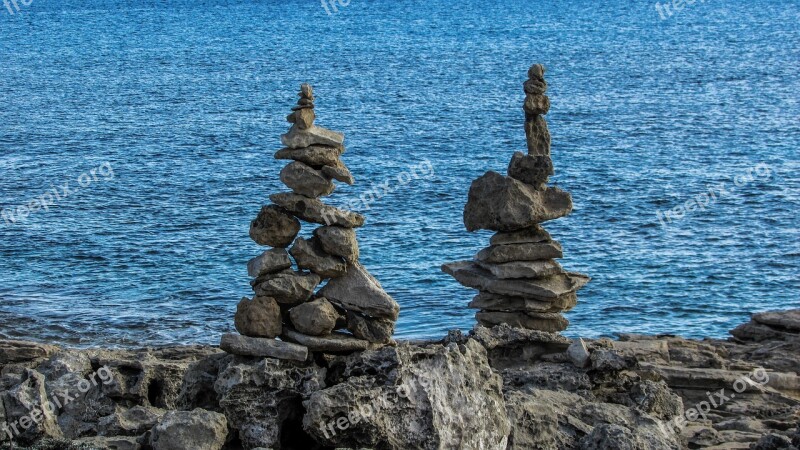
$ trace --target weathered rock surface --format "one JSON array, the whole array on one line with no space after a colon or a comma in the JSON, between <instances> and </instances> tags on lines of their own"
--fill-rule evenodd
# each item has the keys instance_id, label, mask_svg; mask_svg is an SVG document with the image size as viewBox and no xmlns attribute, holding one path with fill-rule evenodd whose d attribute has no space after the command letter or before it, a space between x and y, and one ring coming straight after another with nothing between
<instances>
[{"instance_id":1,"label":"weathered rock surface","mask_svg":"<svg viewBox=\"0 0 800 450\"><path fill-rule=\"evenodd\" d=\"M460 283L468 287L501 295L520 297L544 301L552 300L570 293L574 292L584 286L590 279L584 275L568 272L541 279L500 279L494 276L488 271L480 267L476 262L462 261L443 265L443 270L454 277Z\"/></svg>"},{"instance_id":2,"label":"weathered rock surface","mask_svg":"<svg viewBox=\"0 0 800 450\"><path fill-rule=\"evenodd\" d=\"M550 234L540 225L537 224L531 227L516 231L508 232L499 232L493 235L490 240L490 245L518 244L527 243L534 243L552 241Z\"/></svg>"},{"instance_id":3,"label":"weathered rock surface","mask_svg":"<svg viewBox=\"0 0 800 450\"><path fill-rule=\"evenodd\" d=\"M537 115L530 120L526 120L524 127L525 129L528 155L535 156L549 156L551 153L551 135L549 131L547 123L543 116Z\"/></svg>"},{"instance_id":4,"label":"weathered rock surface","mask_svg":"<svg viewBox=\"0 0 800 450\"><path fill-rule=\"evenodd\" d=\"M317 197L329 195L334 191L335 185L331 182L329 177L324 176L322 172L311 167L299 161L295 161L285 166L280 173L280 180L295 193L308 197Z\"/></svg>"},{"instance_id":5,"label":"weathered rock surface","mask_svg":"<svg viewBox=\"0 0 800 450\"><path fill-rule=\"evenodd\" d=\"M300 229L300 222L294 217L279 207L274 205L265 205L261 210L255 220L251 222L249 235L258 245L268 245L274 247L285 247L292 243Z\"/></svg>"},{"instance_id":6,"label":"weathered rock surface","mask_svg":"<svg viewBox=\"0 0 800 450\"><path fill-rule=\"evenodd\" d=\"M400 307L395 300L385 292L379 282L359 263L349 264L345 276L332 279L319 291L319 295L350 310L357 311L373 317L396 320L399 314Z\"/></svg>"},{"instance_id":7,"label":"weathered rock surface","mask_svg":"<svg viewBox=\"0 0 800 450\"><path fill-rule=\"evenodd\" d=\"M292 126L287 134L281 135L281 141L286 147L294 149L302 148L317 145L339 147L343 147L344 136L343 134L317 126L312 126L306 129L303 129L297 126Z\"/></svg>"},{"instance_id":8,"label":"weathered rock surface","mask_svg":"<svg viewBox=\"0 0 800 450\"><path fill-rule=\"evenodd\" d=\"M263 357L268 357L299 361L306 361L308 354L308 349L304 346L269 338L257 338L228 333L222 336L220 348L229 353L242 356Z\"/></svg>"},{"instance_id":9,"label":"weathered rock surface","mask_svg":"<svg viewBox=\"0 0 800 450\"><path fill-rule=\"evenodd\" d=\"M538 189L542 189L550 176L554 174L553 164L550 156L536 156L526 155L520 152L515 152L509 164L508 171L509 176L524 183L528 184Z\"/></svg>"},{"instance_id":10,"label":"weathered rock surface","mask_svg":"<svg viewBox=\"0 0 800 450\"><path fill-rule=\"evenodd\" d=\"M478 265L492 273L495 277L503 279L541 278L563 273L563 270L558 262L552 259L547 260L531 261L514 261L498 264L487 263L479 261Z\"/></svg>"},{"instance_id":11,"label":"weathered rock surface","mask_svg":"<svg viewBox=\"0 0 800 450\"><path fill-rule=\"evenodd\" d=\"M244 297L237 306L237 310L234 320L236 330L243 335L253 337L258 337L273 338L279 335L282 330L281 315L281 309L273 297L256 296L253 300Z\"/></svg>"},{"instance_id":12,"label":"weathered rock surface","mask_svg":"<svg viewBox=\"0 0 800 450\"><path fill-rule=\"evenodd\" d=\"M323 336L317 336L307 335L286 327L282 336L285 340L296 343L308 348L311 352L347 353L366 350L371 347L370 342L344 333L336 332Z\"/></svg>"},{"instance_id":13,"label":"weathered rock surface","mask_svg":"<svg viewBox=\"0 0 800 450\"><path fill-rule=\"evenodd\" d=\"M257 296L272 297L279 303L284 304L299 304L309 299L314 290L321 281L321 277L316 274L290 270L284 270L284 271L260 277L253 281L255 291Z\"/></svg>"},{"instance_id":14,"label":"weathered rock surface","mask_svg":"<svg viewBox=\"0 0 800 450\"><path fill-rule=\"evenodd\" d=\"M290 319L296 330L307 335L320 336L330 334L333 330L339 317L338 313L330 303L325 298L320 298L313 301L301 304L290 309Z\"/></svg>"},{"instance_id":15,"label":"weathered rock surface","mask_svg":"<svg viewBox=\"0 0 800 450\"><path fill-rule=\"evenodd\" d=\"M550 107L550 101L547 95L541 94L533 94L527 93L523 107L526 114L537 115L548 114Z\"/></svg>"},{"instance_id":16,"label":"weathered rock surface","mask_svg":"<svg viewBox=\"0 0 800 450\"><path fill-rule=\"evenodd\" d=\"M171 411L165 414L159 423L153 429L152 433L151 444L154 450L220 450L225 443L228 432L226 417L221 414L200 409L196 409L192 411Z\"/></svg>"},{"instance_id":17,"label":"weathered rock surface","mask_svg":"<svg viewBox=\"0 0 800 450\"><path fill-rule=\"evenodd\" d=\"M319 275L323 278L330 278L342 276L346 273L347 267L346 263L341 257L328 254L324 251L318 240L315 238L308 240L301 238L297 238L290 251L300 269L307 269Z\"/></svg>"},{"instance_id":18,"label":"weathered rock surface","mask_svg":"<svg viewBox=\"0 0 800 450\"><path fill-rule=\"evenodd\" d=\"M531 186L510 177L505 177L496 172L490 171L472 183L464 213L464 222L468 231L483 229L498 231L513 231L529 227L542 222L565 216L572 211L572 202L570 194L557 188L548 188L544 190L538 190Z\"/></svg>"},{"instance_id":19,"label":"weathered rock surface","mask_svg":"<svg viewBox=\"0 0 800 450\"><path fill-rule=\"evenodd\" d=\"M395 327L394 320L367 317L352 311L347 311L347 329L352 332L355 337L375 343L386 343L391 342Z\"/></svg>"},{"instance_id":20,"label":"weathered rock surface","mask_svg":"<svg viewBox=\"0 0 800 450\"><path fill-rule=\"evenodd\" d=\"M355 180L350 171L341 161L339 161L332 165L328 165L324 166L321 170L324 175L328 177L345 183L349 185L354 185Z\"/></svg>"},{"instance_id":21,"label":"weathered rock surface","mask_svg":"<svg viewBox=\"0 0 800 450\"><path fill-rule=\"evenodd\" d=\"M571 310L577 304L577 295L573 292L565 294L554 299L540 300L529 298L500 295L487 292L481 292L473 298L468 307L478 309L493 311L501 311L540 312L555 312Z\"/></svg>"},{"instance_id":22,"label":"weathered rock surface","mask_svg":"<svg viewBox=\"0 0 800 450\"><path fill-rule=\"evenodd\" d=\"M295 193L279 193L270 195L270 200L305 221L315 223L326 225L335 225L350 228L356 228L362 226L365 220L363 216L355 212L347 211L322 203L320 200L303 196Z\"/></svg>"},{"instance_id":23,"label":"weathered rock surface","mask_svg":"<svg viewBox=\"0 0 800 450\"><path fill-rule=\"evenodd\" d=\"M570 322L561 315L556 313L533 313L485 311L481 311L476 314L476 318L481 325L488 326L494 326L502 324L533 330L539 330L549 332L557 332L565 330Z\"/></svg>"},{"instance_id":24,"label":"weathered rock surface","mask_svg":"<svg viewBox=\"0 0 800 450\"><path fill-rule=\"evenodd\" d=\"M314 235L318 240L324 251L332 255L339 256L343 258L350 263L356 262L359 257L359 246L356 237L356 233L354 229L337 226L324 226L315 229Z\"/></svg>"},{"instance_id":25,"label":"weathered rock surface","mask_svg":"<svg viewBox=\"0 0 800 450\"><path fill-rule=\"evenodd\" d=\"M275 159L284 160L291 160L298 161L318 169L324 166L329 165L333 166L336 165L343 151L343 147L335 147L314 145L309 147L294 149L288 148L284 148L275 153Z\"/></svg>"},{"instance_id":26,"label":"weathered rock surface","mask_svg":"<svg viewBox=\"0 0 800 450\"><path fill-rule=\"evenodd\" d=\"M260 255L250 260L247 265L248 271L248 275L255 278L264 275L281 271L291 267L291 262L287 253L283 248L274 248L265 251Z\"/></svg>"},{"instance_id":27,"label":"weathered rock surface","mask_svg":"<svg viewBox=\"0 0 800 450\"><path fill-rule=\"evenodd\" d=\"M561 245L555 241L546 241L542 242L496 245L492 245L483 249L476 255L476 259L483 262L496 264L521 261L531 261L546 260L556 258L561 258L563 254Z\"/></svg>"}]
</instances>

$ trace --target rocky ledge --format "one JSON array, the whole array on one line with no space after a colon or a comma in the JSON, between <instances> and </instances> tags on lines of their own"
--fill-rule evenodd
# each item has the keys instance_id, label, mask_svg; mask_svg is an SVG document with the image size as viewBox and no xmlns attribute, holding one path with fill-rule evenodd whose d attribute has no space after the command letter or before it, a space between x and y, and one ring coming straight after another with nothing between
<instances>
[{"instance_id":1,"label":"rocky ledge","mask_svg":"<svg viewBox=\"0 0 800 450\"><path fill-rule=\"evenodd\" d=\"M335 449L668 449L693 448L734 449L795 449L800 447L800 310L755 314L750 322L734 329L729 340L691 340L673 336L621 335L619 340L571 340L558 334L500 326L489 328L479 326L466 335L454 331L441 341L410 342L344 355L312 353L305 362L229 355L214 347L197 346L134 350L72 349L21 341L0 341L0 424L4 424L0 447L134 449Z\"/></svg>"}]
</instances>

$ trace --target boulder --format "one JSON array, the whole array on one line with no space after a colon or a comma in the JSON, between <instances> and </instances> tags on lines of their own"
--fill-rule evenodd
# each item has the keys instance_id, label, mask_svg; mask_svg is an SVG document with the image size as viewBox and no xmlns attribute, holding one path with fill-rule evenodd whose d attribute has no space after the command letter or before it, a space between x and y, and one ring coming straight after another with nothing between
<instances>
[{"instance_id":1,"label":"boulder","mask_svg":"<svg viewBox=\"0 0 800 450\"><path fill-rule=\"evenodd\" d=\"M578 368L585 368L589 366L590 362L590 353L585 343L582 338L577 339L571 343L567 350L567 354L574 365Z\"/></svg>"},{"instance_id":2,"label":"boulder","mask_svg":"<svg viewBox=\"0 0 800 450\"><path fill-rule=\"evenodd\" d=\"M300 237L296 239L294 244L290 250L290 253L295 260L300 269L307 269L323 278L332 278L341 276L346 273L347 266L343 258L325 253L317 238L306 240Z\"/></svg>"},{"instance_id":3,"label":"boulder","mask_svg":"<svg viewBox=\"0 0 800 450\"><path fill-rule=\"evenodd\" d=\"M242 298L238 305L234 320L236 330L244 336L255 337L274 338L282 333L281 310L274 298L262 296L256 296L252 301L246 297Z\"/></svg>"},{"instance_id":4,"label":"boulder","mask_svg":"<svg viewBox=\"0 0 800 450\"><path fill-rule=\"evenodd\" d=\"M152 429L151 444L154 450L220 450L225 443L228 432L226 416L221 414L197 408L191 411L170 411L166 413L158 424Z\"/></svg>"},{"instance_id":5,"label":"boulder","mask_svg":"<svg viewBox=\"0 0 800 450\"><path fill-rule=\"evenodd\" d=\"M257 296L272 297L279 303L292 305L304 302L310 298L314 290L321 281L320 276L316 274L290 270L284 270L284 271L260 277L253 282Z\"/></svg>"},{"instance_id":6,"label":"boulder","mask_svg":"<svg viewBox=\"0 0 800 450\"><path fill-rule=\"evenodd\" d=\"M514 244L492 245L481 250L476 256L476 260L486 263L500 264L505 263L523 261L537 261L563 257L563 252L560 243L554 241Z\"/></svg>"},{"instance_id":7,"label":"boulder","mask_svg":"<svg viewBox=\"0 0 800 450\"><path fill-rule=\"evenodd\" d=\"M566 294L577 291L589 281L589 277L581 274L569 272L541 279L515 279L509 280L497 278L474 262L468 261L460 261L443 265L443 270L455 278L461 284L468 287L496 294L519 297L543 301L554 300Z\"/></svg>"},{"instance_id":8,"label":"boulder","mask_svg":"<svg viewBox=\"0 0 800 450\"><path fill-rule=\"evenodd\" d=\"M478 261L479 266L489 271L496 277L502 279L541 278L563 273L563 270L558 262L552 259L547 260L529 261L515 261L498 264L493 264Z\"/></svg>"},{"instance_id":9,"label":"boulder","mask_svg":"<svg viewBox=\"0 0 800 450\"><path fill-rule=\"evenodd\" d=\"M498 231L512 231L528 228L538 223L565 216L572 211L572 202L570 194L557 188L548 188L544 190L538 190L531 186L510 177L505 177L496 172L491 171L472 182L464 212L464 222L468 231L483 229Z\"/></svg>"},{"instance_id":10,"label":"boulder","mask_svg":"<svg viewBox=\"0 0 800 450\"><path fill-rule=\"evenodd\" d=\"M366 350L372 347L369 341L364 340L345 333L336 332L323 336L313 336L304 334L285 326L282 339L299 344L308 348L309 351L316 352L341 353L347 353Z\"/></svg>"},{"instance_id":11,"label":"boulder","mask_svg":"<svg viewBox=\"0 0 800 450\"><path fill-rule=\"evenodd\" d=\"M528 155L535 156L549 156L551 152L551 135L549 131L547 123L544 117L539 115L535 115L525 121L525 129Z\"/></svg>"},{"instance_id":12,"label":"boulder","mask_svg":"<svg viewBox=\"0 0 800 450\"><path fill-rule=\"evenodd\" d=\"M389 343L392 339L395 327L395 323L393 320L367 317L361 314L351 311L347 311L347 329L352 332L355 337L375 343Z\"/></svg>"},{"instance_id":13,"label":"boulder","mask_svg":"<svg viewBox=\"0 0 800 450\"><path fill-rule=\"evenodd\" d=\"M299 161L294 161L283 168L280 173L280 180L294 192L301 195L314 198L331 194L335 190L335 185L331 182L329 177L325 176L322 172L311 167Z\"/></svg>"},{"instance_id":14,"label":"boulder","mask_svg":"<svg viewBox=\"0 0 800 450\"><path fill-rule=\"evenodd\" d=\"M372 317L396 320L398 316L400 308L393 298L386 293L378 281L368 273L362 265L356 262L348 265L347 272L344 276L331 279L318 293L329 300L342 306L346 309L357 311Z\"/></svg>"},{"instance_id":15,"label":"boulder","mask_svg":"<svg viewBox=\"0 0 800 450\"><path fill-rule=\"evenodd\" d=\"M308 349L304 346L269 338L257 338L244 336L237 334L227 333L222 336L220 348L229 353L236 355L256 357L268 357L288 360L305 361L308 355Z\"/></svg>"},{"instance_id":16,"label":"boulder","mask_svg":"<svg viewBox=\"0 0 800 450\"><path fill-rule=\"evenodd\" d=\"M294 149L308 147L314 145L319 145L343 148L344 135L340 133L317 126L312 126L306 129L301 128L296 124L285 134L281 135L281 141L284 146Z\"/></svg>"},{"instance_id":17,"label":"boulder","mask_svg":"<svg viewBox=\"0 0 800 450\"><path fill-rule=\"evenodd\" d=\"M526 155L520 152L515 152L508 166L508 176L539 189L544 188L544 184L547 183L548 177L554 174L553 164L550 156L538 156Z\"/></svg>"},{"instance_id":18,"label":"boulder","mask_svg":"<svg viewBox=\"0 0 800 450\"><path fill-rule=\"evenodd\" d=\"M326 225L336 225L349 228L356 228L364 225L364 216L357 213L343 210L323 203L319 200L292 193L279 193L270 195L270 200L284 208L304 221Z\"/></svg>"},{"instance_id":19,"label":"boulder","mask_svg":"<svg viewBox=\"0 0 800 450\"><path fill-rule=\"evenodd\" d=\"M301 333L314 336L321 336L330 334L333 330L336 324L339 314L329 302L324 298L320 298L313 301L301 304L290 309L290 320L294 327Z\"/></svg>"},{"instance_id":20,"label":"boulder","mask_svg":"<svg viewBox=\"0 0 800 450\"><path fill-rule=\"evenodd\" d=\"M274 205L265 205L260 211L256 219L251 222L249 234L251 238L259 245L266 245L274 247L285 247L292 243L299 232L301 226L299 221L282 208Z\"/></svg>"},{"instance_id":21,"label":"boulder","mask_svg":"<svg viewBox=\"0 0 800 450\"><path fill-rule=\"evenodd\" d=\"M482 325L490 327L502 324L507 324L513 327L519 327L534 330L539 330L549 332L557 332L565 330L569 324L569 321L561 315L556 313L530 313L508 312L481 311L475 314L477 321Z\"/></svg>"},{"instance_id":22,"label":"boulder","mask_svg":"<svg viewBox=\"0 0 800 450\"><path fill-rule=\"evenodd\" d=\"M324 166L335 166L339 162L339 158L344 148L336 147L314 145L308 147L295 149L284 148L275 153L275 159L284 160L291 160L298 161L318 169Z\"/></svg>"},{"instance_id":23,"label":"boulder","mask_svg":"<svg viewBox=\"0 0 800 450\"><path fill-rule=\"evenodd\" d=\"M290 268L292 264L285 249L281 248L274 248L265 251L260 255L247 262L248 275L255 278L264 275L281 271Z\"/></svg>"},{"instance_id":24,"label":"boulder","mask_svg":"<svg viewBox=\"0 0 800 450\"><path fill-rule=\"evenodd\" d=\"M359 246L356 237L356 233L354 229L337 226L323 226L314 230L314 235L324 251L330 254L344 258L347 262L352 263L357 262L359 257Z\"/></svg>"},{"instance_id":25,"label":"boulder","mask_svg":"<svg viewBox=\"0 0 800 450\"><path fill-rule=\"evenodd\" d=\"M535 243L552 241L550 234L540 225L536 224L529 228L508 232L499 232L493 235L490 240L490 245L518 244L525 243Z\"/></svg>"}]
</instances>

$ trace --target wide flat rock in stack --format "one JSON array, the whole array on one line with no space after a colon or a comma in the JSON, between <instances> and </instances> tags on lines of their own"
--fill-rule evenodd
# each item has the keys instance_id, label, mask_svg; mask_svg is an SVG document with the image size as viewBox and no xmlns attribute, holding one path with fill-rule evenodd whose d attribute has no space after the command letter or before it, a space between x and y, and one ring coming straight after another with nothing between
<instances>
[{"instance_id":1,"label":"wide flat rock in stack","mask_svg":"<svg viewBox=\"0 0 800 450\"><path fill-rule=\"evenodd\" d=\"M463 285L483 291L501 295L521 297L545 301L556 299L564 295L574 292L584 286L590 278L582 274L566 272L543 278L533 279L502 279L498 278L474 261L461 261L446 264L442 266L443 270L452 276Z\"/></svg>"},{"instance_id":2,"label":"wide flat rock in stack","mask_svg":"<svg viewBox=\"0 0 800 450\"><path fill-rule=\"evenodd\" d=\"M279 193L270 195L270 200L277 205L304 221L326 225L335 225L350 228L362 227L365 221L365 217L357 213L340 209L323 203L319 200L315 198L311 198L295 193Z\"/></svg>"},{"instance_id":3,"label":"wide flat rock in stack","mask_svg":"<svg viewBox=\"0 0 800 450\"><path fill-rule=\"evenodd\" d=\"M304 346L274 339L249 337L238 334L227 333L222 336L220 347L222 350L232 354L255 357L270 357L282 359L301 361L305 361L308 356L308 349Z\"/></svg>"}]
</instances>

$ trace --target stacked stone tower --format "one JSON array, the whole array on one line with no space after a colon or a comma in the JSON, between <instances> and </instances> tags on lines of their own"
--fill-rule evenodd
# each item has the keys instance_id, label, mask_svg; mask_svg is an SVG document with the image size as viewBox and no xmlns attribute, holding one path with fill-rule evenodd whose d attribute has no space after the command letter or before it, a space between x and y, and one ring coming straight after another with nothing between
<instances>
[{"instance_id":1,"label":"stacked stone tower","mask_svg":"<svg viewBox=\"0 0 800 450\"><path fill-rule=\"evenodd\" d=\"M310 85L302 84L299 99L286 119L293 125L280 139L285 146L274 155L276 159L292 161L280 171L280 180L292 191L270 195L271 204L264 206L250 226L250 236L257 244L272 247L249 261L247 266L255 295L253 299L243 298L238 305L234 323L239 334L223 335L221 347L230 353L252 356L305 360L309 351L340 353L362 350L390 342L400 307L359 262L359 250L355 229L365 224L363 215L324 204L319 198L332 194L335 188L333 180L353 185L354 179L340 157L345 150L343 134L315 126L314 94ZM301 230L301 221L319 225L308 238L297 237ZM324 287L317 289L326 280Z\"/></svg>"},{"instance_id":2,"label":"stacked stone tower","mask_svg":"<svg viewBox=\"0 0 800 450\"><path fill-rule=\"evenodd\" d=\"M474 181L471 185L464 213L464 222L468 232L483 229L496 231L489 246L479 251L474 260L454 262L443 265L443 270L462 284L480 291L468 306L479 310L475 317L481 325L490 326L506 323L512 326L553 332L565 330L569 321L559 313L573 308L577 302L576 292L589 281L589 277L578 273L566 272L555 259L563 256L561 247L540 224L569 214L572 209L571 195L557 188L547 186L548 177L554 173L550 152L550 134L544 116L550 107L543 65L537 64L528 69L528 79L523 85L526 96L524 104L527 155L517 151L511 159L506 176L490 171Z\"/></svg>"}]
</instances>

